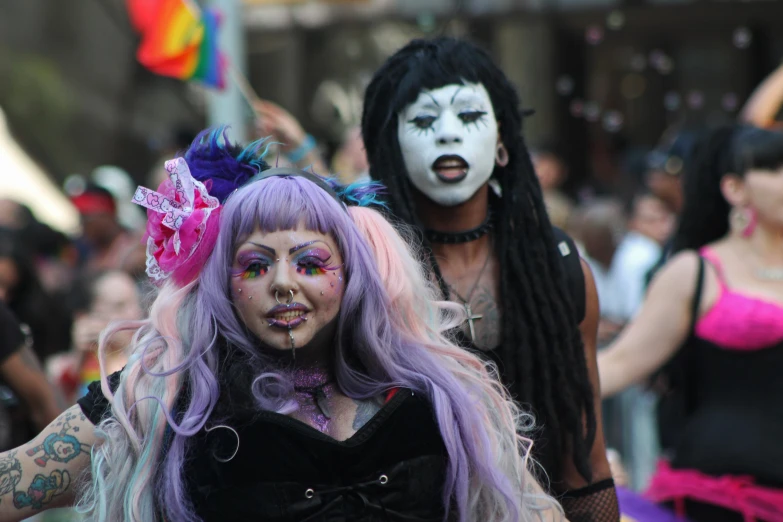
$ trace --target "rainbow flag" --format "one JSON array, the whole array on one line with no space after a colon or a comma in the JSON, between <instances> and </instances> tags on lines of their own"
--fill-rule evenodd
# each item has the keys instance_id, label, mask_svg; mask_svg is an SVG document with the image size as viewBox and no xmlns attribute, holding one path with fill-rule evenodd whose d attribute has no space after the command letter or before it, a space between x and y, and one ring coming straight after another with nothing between
<instances>
[{"instance_id":1,"label":"rainbow flag","mask_svg":"<svg viewBox=\"0 0 783 522\"><path fill-rule=\"evenodd\" d=\"M157 74L185 80L194 80L219 89L224 87L225 58L218 49L217 40L217 32L220 21L218 13L210 10L201 10L191 0L126 0L131 23L142 38L137 51L137 60L148 69Z\"/></svg>"},{"instance_id":2,"label":"rainbow flag","mask_svg":"<svg viewBox=\"0 0 783 522\"><path fill-rule=\"evenodd\" d=\"M100 380L100 365L97 353L92 351L85 354L80 368L79 369L79 387L77 391L76 397L82 397L88 392L87 388L90 383L94 381Z\"/></svg>"}]
</instances>

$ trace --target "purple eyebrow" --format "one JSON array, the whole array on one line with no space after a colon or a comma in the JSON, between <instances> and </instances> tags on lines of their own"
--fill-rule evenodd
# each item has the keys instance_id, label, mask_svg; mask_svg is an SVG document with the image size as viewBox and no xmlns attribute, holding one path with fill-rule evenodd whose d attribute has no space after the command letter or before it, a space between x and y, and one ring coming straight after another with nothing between
<instances>
[{"instance_id":1,"label":"purple eyebrow","mask_svg":"<svg viewBox=\"0 0 783 522\"><path fill-rule=\"evenodd\" d=\"M293 247L289 250L289 255L292 254L297 251L313 244L320 241L321 240L313 240Z\"/></svg>"}]
</instances>

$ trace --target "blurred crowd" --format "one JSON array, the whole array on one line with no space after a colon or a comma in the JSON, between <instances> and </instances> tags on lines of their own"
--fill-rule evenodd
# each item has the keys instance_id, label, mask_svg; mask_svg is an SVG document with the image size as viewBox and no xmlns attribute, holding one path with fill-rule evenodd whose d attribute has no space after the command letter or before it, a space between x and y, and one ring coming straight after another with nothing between
<instances>
[{"instance_id":1,"label":"blurred crowd","mask_svg":"<svg viewBox=\"0 0 783 522\"><path fill-rule=\"evenodd\" d=\"M51 411L75 403L88 383L99 378L99 363L96 353L102 331L113 321L142 319L146 313L145 298L151 291L145 275L144 212L130 203L136 184L129 175L117 167L101 166L87 176L69 178L63 187L81 219L81 234L72 238L37 220L29 208L13 200L0 200L0 300L14 315L26 337L21 344L34 352L46 377L39 386L50 386L36 411L30 407L29 390L19 388L3 363L0 373L0 416L11 429L0 430L0 450L11 448L33 437L51 417ZM688 170L693 144L704 130L680 127L667 130L657 147L646 153L643 172L630 195L604 190L576 190L577 199L563 191L569 175L562 144L543 145L533 151L533 161L551 220L575 239L583 258L591 267L600 302L599 347L608 346L638 313L653 275L667 260L675 227L683 207L682 178ZM605 432L617 484L643 489L654 472L659 453L656 435L654 385L636 386L605 402L604 411ZM341 146L327 154L290 113L268 100L256 101L256 137L267 137L279 156L277 161L332 174L345 183L368 177L368 164L358 127L348 130ZM108 373L121 369L127 360L127 340L120 334L110 339L104 362ZM145 185L154 189L165 177L162 158L148 173ZM172 157L174 149L162 155ZM764 114L768 109L755 107Z\"/></svg>"},{"instance_id":2,"label":"blurred crowd","mask_svg":"<svg viewBox=\"0 0 783 522\"><path fill-rule=\"evenodd\" d=\"M130 203L135 186L131 177L119 168L103 165L87 176L73 176L66 181L65 190L80 216L82 231L78 237L70 237L37 220L28 207L11 200L0 200L0 300L4 301L19 320L54 389L70 406L83 392L87 384L100 376L96 352L100 334L111 321L142 319L145 308L142 303L150 288L145 275L145 251L142 242L145 220L143 210ZM601 303L600 344L608 344L640 307L649 275L661 258L673 229L682 196L678 178L694 135L689 130L671 133L648 157L645 181L626 201L612 193L575 200L560 190L569 175L561 150L555 143L534 150L533 161L553 223L572 235L593 272ZM319 172L330 171L345 184L368 177L368 167L359 128L349 129L342 145L327 155L291 114L273 102L258 100L256 134L277 147L278 163L288 163ZM123 367L126 357L121 348L128 343L117 337L106 363L109 373ZM164 153L148 174L146 186L156 188L166 175L162 160L178 152L174 148ZM14 425L13 437L0 440L0 448L8 448L34 433L29 428ZM21 405L13 390L4 386L2 408L11 411ZM622 430L619 424L608 431L615 445L622 446ZM180 146L184 149L190 137L185 135ZM610 408L606 416L620 415Z\"/></svg>"}]
</instances>

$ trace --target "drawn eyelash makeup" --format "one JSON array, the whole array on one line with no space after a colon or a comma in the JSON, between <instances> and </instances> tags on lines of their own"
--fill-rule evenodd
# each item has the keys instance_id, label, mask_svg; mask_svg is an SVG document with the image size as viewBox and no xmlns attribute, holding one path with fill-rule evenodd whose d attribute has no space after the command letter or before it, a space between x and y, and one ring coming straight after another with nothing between
<instances>
[{"instance_id":1,"label":"drawn eyelash makeup","mask_svg":"<svg viewBox=\"0 0 783 522\"><path fill-rule=\"evenodd\" d=\"M263 265L258 262L253 262L241 273L240 277L245 280L254 278L258 277L267 273L269 269L269 265Z\"/></svg>"},{"instance_id":2,"label":"drawn eyelash makeup","mask_svg":"<svg viewBox=\"0 0 783 522\"><path fill-rule=\"evenodd\" d=\"M329 253L320 249L311 249L296 257L296 271L301 274L310 276L323 275L338 268L337 266L329 266L328 263L331 258Z\"/></svg>"},{"instance_id":3,"label":"drawn eyelash makeup","mask_svg":"<svg viewBox=\"0 0 783 522\"><path fill-rule=\"evenodd\" d=\"M297 266L297 272L301 274L310 276L317 275L322 275L327 273L328 271L326 268L314 265L309 266Z\"/></svg>"},{"instance_id":4,"label":"drawn eyelash makeup","mask_svg":"<svg viewBox=\"0 0 783 522\"><path fill-rule=\"evenodd\" d=\"M240 255L237 261L240 267L239 269L232 271L232 276L241 278L242 280L253 279L265 274L269 271L269 261L255 254L240 254Z\"/></svg>"},{"instance_id":5,"label":"drawn eyelash makeup","mask_svg":"<svg viewBox=\"0 0 783 522\"><path fill-rule=\"evenodd\" d=\"M293 260L296 272L303 275L310 276L323 275L331 271L337 270L340 266L330 266L329 262L331 258L331 254L327 251L316 248L305 251L297 256ZM272 263L272 261L253 252L251 253L240 254L237 260L238 268L232 270L231 276L245 280L258 278L268 273Z\"/></svg>"}]
</instances>

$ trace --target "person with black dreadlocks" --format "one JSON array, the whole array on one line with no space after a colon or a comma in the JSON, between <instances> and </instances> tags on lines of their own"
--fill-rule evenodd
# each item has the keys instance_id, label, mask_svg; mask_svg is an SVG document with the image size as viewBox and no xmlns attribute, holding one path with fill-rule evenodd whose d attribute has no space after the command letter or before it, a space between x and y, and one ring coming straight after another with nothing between
<instances>
[{"instance_id":1,"label":"person with black dreadlocks","mask_svg":"<svg viewBox=\"0 0 783 522\"><path fill-rule=\"evenodd\" d=\"M595 345L599 312L594 282L588 266L580 260L574 243L561 231L553 228L546 213L542 193L521 133L522 114L514 87L485 51L466 41L450 38L412 41L391 57L376 73L366 91L361 129L370 165L370 176L386 184L391 212L421 233L433 279L438 282L443 298L463 304L469 320L459 335L465 348L479 351L497 364L502 380L519 402L532 410L540 427L533 452L550 479L550 489L559 496L570 521L618 521L619 514L601 428Z\"/></svg>"}]
</instances>

